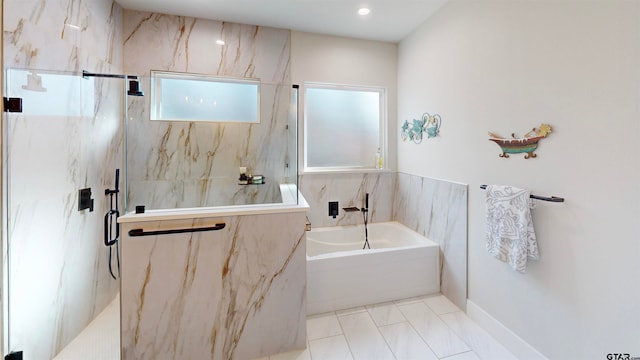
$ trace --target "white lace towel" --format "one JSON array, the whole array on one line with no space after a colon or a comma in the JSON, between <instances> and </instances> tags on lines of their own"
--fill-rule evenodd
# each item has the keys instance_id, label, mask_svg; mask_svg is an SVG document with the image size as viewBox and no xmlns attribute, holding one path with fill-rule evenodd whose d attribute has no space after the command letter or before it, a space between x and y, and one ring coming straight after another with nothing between
<instances>
[{"instance_id":1,"label":"white lace towel","mask_svg":"<svg viewBox=\"0 0 640 360\"><path fill-rule=\"evenodd\" d=\"M533 206L529 191L510 186L488 185L486 189L486 247L488 252L498 259L509 264L515 271L525 272L527 259L539 259L539 253L530 210Z\"/></svg>"}]
</instances>

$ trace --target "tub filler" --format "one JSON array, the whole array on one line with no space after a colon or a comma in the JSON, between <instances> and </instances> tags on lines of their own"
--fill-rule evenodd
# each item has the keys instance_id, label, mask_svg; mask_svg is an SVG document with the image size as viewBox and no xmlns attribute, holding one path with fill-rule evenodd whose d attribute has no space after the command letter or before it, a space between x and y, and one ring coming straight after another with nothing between
<instances>
[{"instance_id":1,"label":"tub filler","mask_svg":"<svg viewBox=\"0 0 640 360\"><path fill-rule=\"evenodd\" d=\"M364 242L364 225L317 228L307 232L307 314L316 314L433 293L440 292L439 255L439 245L397 222L384 222L368 224L368 232L371 249L362 249Z\"/></svg>"}]
</instances>

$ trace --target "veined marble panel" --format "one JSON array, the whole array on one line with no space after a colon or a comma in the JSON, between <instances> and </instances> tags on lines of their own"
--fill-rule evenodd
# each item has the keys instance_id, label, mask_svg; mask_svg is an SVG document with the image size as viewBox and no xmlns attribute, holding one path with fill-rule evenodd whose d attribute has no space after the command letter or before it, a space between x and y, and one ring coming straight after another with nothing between
<instances>
[{"instance_id":1,"label":"veined marble panel","mask_svg":"<svg viewBox=\"0 0 640 360\"><path fill-rule=\"evenodd\" d=\"M192 18L131 11L125 11L125 69L127 73L143 75L142 82L143 92L150 94L149 78L150 70L176 71L245 78L259 78L262 83L260 91L260 124L149 121L150 96L129 99L127 152L128 170L127 178L130 183L144 183L149 194L159 193L167 188L165 182L175 180L190 183L198 182L213 184L219 180L228 183L237 182L240 167L247 167L249 173L264 175L267 182L276 185L290 176L287 164L297 162L290 158L296 143L288 143L296 127L290 126L292 101L289 71L290 51L290 31ZM257 196L245 190L239 192L234 188L229 188L230 193L219 195L225 188L215 189L207 185L189 202L176 202L173 195L169 195L165 203L160 196L137 200L151 208L172 208L178 203L186 207L248 204L258 200L272 202L268 194ZM227 42L223 47L214 43L219 38ZM241 197L246 191L248 198ZM214 202L210 200L215 192Z\"/></svg>"},{"instance_id":2,"label":"veined marble panel","mask_svg":"<svg viewBox=\"0 0 640 360\"><path fill-rule=\"evenodd\" d=\"M355 207L362 208L365 204L365 195L369 192L369 222L383 222L392 220L395 173L387 172L372 172L368 173L330 174L306 174L299 176L299 186L301 192L311 207L308 216L313 227L318 227L348 225L363 224L362 212L346 212L341 209L348 207ZM334 219L328 215L328 205L329 201L339 201L339 215Z\"/></svg>"},{"instance_id":3,"label":"veined marble panel","mask_svg":"<svg viewBox=\"0 0 640 360\"><path fill-rule=\"evenodd\" d=\"M158 180L129 182L128 187L128 200L131 208L140 205L145 205L147 209L161 209L203 207L260 204L274 204L283 202L279 184L270 182L259 185L238 185L237 179L219 178L192 180Z\"/></svg>"},{"instance_id":4,"label":"veined marble panel","mask_svg":"<svg viewBox=\"0 0 640 360\"><path fill-rule=\"evenodd\" d=\"M306 267L304 213L291 213L157 222L131 223L123 224L125 235L130 229L141 227L146 231L162 229L190 228L225 223L225 228L219 231L125 238L122 243L122 359L249 359L305 347L306 341Z\"/></svg>"},{"instance_id":5,"label":"veined marble panel","mask_svg":"<svg viewBox=\"0 0 640 360\"><path fill-rule=\"evenodd\" d=\"M441 251L441 292L445 295L457 306L461 309L466 309L467 287L467 186L462 184L400 173L398 173L395 188L395 195L393 203L393 218L401 223L434 241L439 243Z\"/></svg>"},{"instance_id":6,"label":"veined marble panel","mask_svg":"<svg viewBox=\"0 0 640 360\"><path fill-rule=\"evenodd\" d=\"M178 16L125 10L124 19L124 32L125 72L142 75L148 74L149 70L164 70L208 74L224 76L258 78L267 83L289 83L290 41L290 30ZM226 44L222 46L215 43L219 39L224 40Z\"/></svg>"},{"instance_id":7,"label":"veined marble panel","mask_svg":"<svg viewBox=\"0 0 640 360\"><path fill-rule=\"evenodd\" d=\"M122 68L122 8L112 0L96 0L88 2L77 0L46 1L42 0L4 0L4 67L64 71L80 71L84 69L94 72L119 72Z\"/></svg>"},{"instance_id":8,"label":"veined marble panel","mask_svg":"<svg viewBox=\"0 0 640 360\"><path fill-rule=\"evenodd\" d=\"M4 125L4 153L7 157L7 187L8 255L10 341L8 348L23 350L27 359L50 359L80 332L115 296L118 290L118 282L110 278L107 265L109 250L103 243L103 215L110 208L103 189L113 188L115 169L122 168L122 101L123 81L118 79L98 79L82 80L81 69L96 72L119 73L122 69L122 8L111 0L82 1L4 0L4 68L33 70L47 76L42 85L47 91L31 91L21 88L29 82L10 83L6 95L23 97L24 113L7 115ZM95 211L78 211L78 189L92 187ZM76 75L79 81L71 81L67 91L58 91L56 84Z\"/></svg>"}]
</instances>

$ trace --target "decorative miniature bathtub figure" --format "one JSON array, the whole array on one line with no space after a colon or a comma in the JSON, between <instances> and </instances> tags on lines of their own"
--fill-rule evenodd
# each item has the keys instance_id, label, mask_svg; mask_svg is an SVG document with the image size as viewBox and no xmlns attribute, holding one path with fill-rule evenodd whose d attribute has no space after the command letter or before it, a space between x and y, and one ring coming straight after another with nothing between
<instances>
[{"instance_id":1,"label":"decorative miniature bathtub figure","mask_svg":"<svg viewBox=\"0 0 640 360\"><path fill-rule=\"evenodd\" d=\"M537 156L534 152L537 148L539 140L546 137L552 130L551 126L547 124L541 124L539 129L534 128L521 138L516 138L515 134L512 133L512 138L510 139L502 137L493 133L489 132L489 140L494 142L500 146L503 152L499 156L504 158L508 158L509 154L522 153L526 153L525 159L534 158Z\"/></svg>"}]
</instances>

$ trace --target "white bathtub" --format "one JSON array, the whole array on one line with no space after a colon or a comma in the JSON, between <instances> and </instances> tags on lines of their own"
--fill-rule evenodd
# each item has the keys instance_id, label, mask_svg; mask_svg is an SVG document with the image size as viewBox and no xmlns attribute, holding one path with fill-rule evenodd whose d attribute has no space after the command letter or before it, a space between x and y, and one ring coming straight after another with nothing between
<instances>
[{"instance_id":1,"label":"white bathtub","mask_svg":"<svg viewBox=\"0 0 640 360\"><path fill-rule=\"evenodd\" d=\"M307 234L307 314L315 314L439 292L439 245L397 222L384 222L368 224L369 242L372 248L363 250L364 240L364 226L341 226L312 229Z\"/></svg>"}]
</instances>

